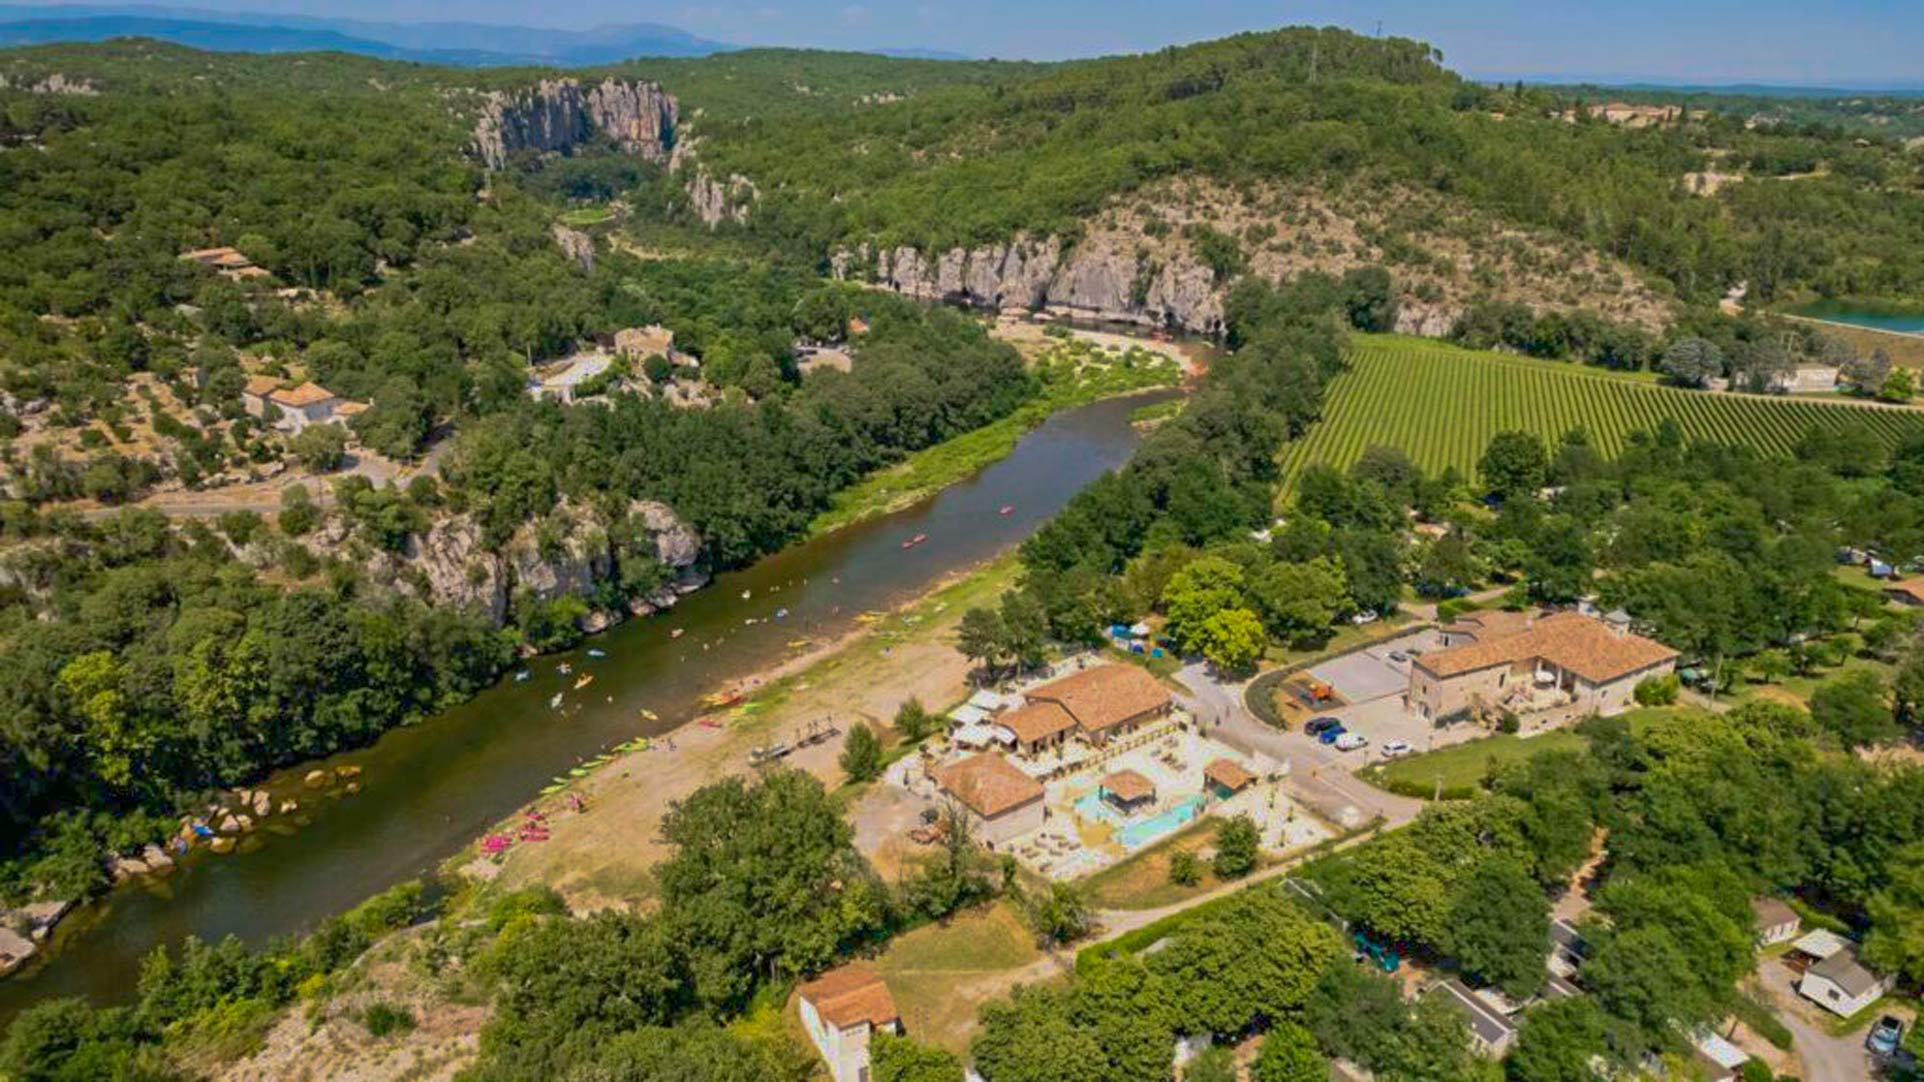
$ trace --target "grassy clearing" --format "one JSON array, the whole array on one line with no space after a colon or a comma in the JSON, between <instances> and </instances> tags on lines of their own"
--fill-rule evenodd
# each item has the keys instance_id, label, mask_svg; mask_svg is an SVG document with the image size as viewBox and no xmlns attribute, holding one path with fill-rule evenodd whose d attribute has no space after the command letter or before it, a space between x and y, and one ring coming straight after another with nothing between
<instances>
[{"instance_id":1,"label":"grassy clearing","mask_svg":"<svg viewBox=\"0 0 1924 1082\"><path fill-rule=\"evenodd\" d=\"M1052 363L1046 354L1037 366L1044 383L1043 392L1006 418L909 455L900 463L874 473L832 497L831 506L812 521L807 536L813 538L867 519L900 511L923 500L943 488L967 478L1010 454L1022 436L1056 412L1108 397L1176 384L1180 372L1171 362L1147 363L1134 359L1127 363L1082 362L1078 364Z\"/></svg>"},{"instance_id":2,"label":"grassy clearing","mask_svg":"<svg viewBox=\"0 0 1924 1082\"><path fill-rule=\"evenodd\" d=\"M1489 439L1500 431L1523 430L1553 441L1572 428L1583 427L1602 454L1617 455L1633 431L1654 429L1664 419L1674 419L1689 437L1744 443L1772 455L1786 456L1812 425L1863 422L1888 446L1924 427L1924 411L1868 408L1843 404L1682 390L1654 383L1650 373L1622 374L1578 365L1470 350L1409 337L1358 335L1351 353L1349 370L1333 380L1323 419L1283 453L1284 489L1307 465L1320 463L1346 469L1371 444L1395 445L1432 472L1450 465L1470 477Z\"/></svg>"},{"instance_id":3,"label":"grassy clearing","mask_svg":"<svg viewBox=\"0 0 1924 1082\"><path fill-rule=\"evenodd\" d=\"M1006 901L997 901L985 907L953 917L950 921L917 929L895 938L876 962L876 968L888 984L907 1029L918 1038L959 1053L966 1051L979 1005L1006 993L1017 977L1043 958L1032 936Z\"/></svg>"},{"instance_id":4,"label":"grassy clearing","mask_svg":"<svg viewBox=\"0 0 1924 1082\"><path fill-rule=\"evenodd\" d=\"M1553 750L1579 750L1585 746L1584 738L1572 731L1558 729L1527 737L1510 734L1498 734L1367 768L1360 775L1367 781L1394 790L1426 795L1433 792L1439 781L1446 792L1479 786L1494 760L1499 765L1522 760Z\"/></svg>"},{"instance_id":5,"label":"grassy clearing","mask_svg":"<svg viewBox=\"0 0 1924 1082\"><path fill-rule=\"evenodd\" d=\"M596 225L611 220L617 215L613 208L603 206L601 207L583 207L566 211L559 216L559 220L565 225L573 227L580 227Z\"/></svg>"}]
</instances>

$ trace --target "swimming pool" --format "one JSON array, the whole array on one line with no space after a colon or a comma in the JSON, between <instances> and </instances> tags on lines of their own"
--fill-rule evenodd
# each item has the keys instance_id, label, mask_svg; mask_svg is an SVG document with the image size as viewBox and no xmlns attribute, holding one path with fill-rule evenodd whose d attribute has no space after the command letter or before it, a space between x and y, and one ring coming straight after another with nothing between
<instances>
[{"instance_id":1,"label":"swimming pool","mask_svg":"<svg viewBox=\"0 0 1924 1082\"><path fill-rule=\"evenodd\" d=\"M1203 796L1192 796L1147 818L1129 821L1103 800L1099 790L1088 793L1074 802L1077 812L1087 817L1114 824L1118 827L1117 838L1126 850L1133 851L1154 842L1186 825L1200 815L1204 802Z\"/></svg>"}]
</instances>

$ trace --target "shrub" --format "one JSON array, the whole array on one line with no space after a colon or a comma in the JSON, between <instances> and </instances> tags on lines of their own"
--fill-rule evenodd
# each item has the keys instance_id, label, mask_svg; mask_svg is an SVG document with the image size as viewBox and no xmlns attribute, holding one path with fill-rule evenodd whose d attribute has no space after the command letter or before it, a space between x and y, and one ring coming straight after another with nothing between
<instances>
[{"instance_id":1,"label":"shrub","mask_svg":"<svg viewBox=\"0 0 1924 1082\"><path fill-rule=\"evenodd\" d=\"M1194 853L1187 850L1179 850L1171 855L1169 863L1169 879L1171 883L1181 886L1192 886L1200 882L1202 875L1201 861Z\"/></svg>"},{"instance_id":2,"label":"shrub","mask_svg":"<svg viewBox=\"0 0 1924 1082\"><path fill-rule=\"evenodd\" d=\"M379 1038L412 1030L417 1023L410 1010L382 1001L376 1001L365 1008L361 1017L362 1024L371 1036Z\"/></svg>"},{"instance_id":3,"label":"shrub","mask_svg":"<svg viewBox=\"0 0 1924 1082\"><path fill-rule=\"evenodd\" d=\"M1676 702L1680 688L1679 678L1672 673L1661 676L1647 677L1639 682L1634 689L1634 698L1638 704L1648 707L1670 705Z\"/></svg>"},{"instance_id":4,"label":"shrub","mask_svg":"<svg viewBox=\"0 0 1924 1082\"><path fill-rule=\"evenodd\" d=\"M1246 815L1239 815L1219 823L1216 835L1216 853L1212 867L1219 878L1228 879L1241 878L1255 868L1258 853L1259 833L1253 821Z\"/></svg>"},{"instance_id":5,"label":"shrub","mask_svg":"<svg viewBox=\"0 0 1924 1082\"><path fill-rule=\"evenodd\" d=\"M852 725L848 732L839 762L849 781L862 782L872 780L880 775L882 768L882 758L880 740L867 724L858 722Z\"/></svg>"}]
</instances>

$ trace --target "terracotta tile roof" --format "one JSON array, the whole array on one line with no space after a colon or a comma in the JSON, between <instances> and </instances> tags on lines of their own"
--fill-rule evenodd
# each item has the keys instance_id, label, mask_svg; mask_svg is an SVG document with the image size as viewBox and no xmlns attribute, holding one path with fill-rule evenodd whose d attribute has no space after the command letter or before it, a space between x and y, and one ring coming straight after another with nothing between
<instances>
[{"instance_id":1,"label":"terracotta tile roof","mask_svg":"<svg viewBox=\"0 0 1924 1082\"><path fill-rule=\"evenodd\" d=\"M1540 659L1594 683L1606 683L1676 657L1678 652L1640 635L1616 632L1601 622L1571 611L1544 617L1527 630L1500 638L1487 639L1419 656L1413 663L1434 677L1444 679L1499 665Z\"/></svg>"},{"instance_id":2,"label":"terracotta tile roof","mask_svg":"<svg viewBox=\"0 0 1924 1082\"><path fill-rule=\"evenodd\" d=\"M1010 730L1020 743L1029 744L1075 728L1075 719L1056 702L1035 702L1010 711L995 719L996 723Z\"/></svg>"},{"instance_id":3,"label":"terracotta tile roof","mask_svg":"<svg viewBox=\"0 0 1924 1082\"><path fill-rule=\"evenodd\" d=\"M887 986L871 967L862 963L852 963L826 972L800 987L799 995L813 1005L820 1018L839 1029L847 1029L864 1022L878 1027L899 1021L899 1014Z\"/></svg>"},{"instance_id":4,"label":"terracotta tile roof","mask_svg":"<svg viewBox=\"0 0 1924 1082\"><path fill-rule=\"evenodd\" d=\"M1127 804L1152 797L1155 793L1155 787L1147 777L1134 770L1122 770L1109 774L1100 781L1100 788Z\"/></svg>"},{"instance_id":5,"label":"terracotta tile roof","mask_svg":"<svg viewBox=\"0 0 1924 1082\"><path fill-rule=\"evenodd\" d=\"M1924 577L1915 577L1886 583L1883 589L1888 594L1892 593L1903 594L1915 603L1924 603Z\"/></svg>"},{"instance_id":6,"label":"terracotta tile roof","mask_svg":"<svg viewBox=\"0 0 1924 1082\"><path fill-rule=\"evenodd\" d=\"M983 818L991 818L1040 799L1044 793L1043 786L1010 763L1000 754L985 752L949 764L937 770L937 782L946 791Z\"/></svg>"},{"instance_id":7,"label":"terracotta tile roof","mask_svg":"<svg viewBox=\"0 0 1924 1082\"><path fill-rule=\"evenodd\" d=\"M365 412L369 407L368 403L352 401L344 401L336 409L336 413L343 417L353 417Z\"/></svg>"},{"instance_id":8,"label":"terracotta tile roof","mask_svg":"<svg viewBox=\"0 0 1924 1082\"><path fill-rule=\"evenodd\" d=\"M264 397L272 393L280 387L280 381L274 377L262 375L249 377L243 389L243 394L259 397Z\"/></svg>"},{"instance_id":9,"label":"terracotta tile roof","mask_svg":"<svg viewBox=\"0 0 1924 1082\"><path fill-rule=\"evenodd\" d=\"M1255 776L1240 764L1228 758L1219 758L1210 762L1204 769L1205 778L1234 792L1245 788L1256 780Z\"/></svg>"},{"instance_id":10,"label":"terracotta tile roof","mask_svg":"<svg viewBox=\"0 0 1924 1082\"><path fill-rule=\"evenodd\" d=\"M1468 636L1477 642L1516 634L1529 629L1535 617L1530 612L1513 612L1505 610L1494 610L1467 613L1440 629L1446 634Z\"/></svg>"},{"instance_id":11,"label":"terracotta tile roof","mask_svg":"<svg viewBox=\"0 0 1924 1082\"><path fill-rule=\"evenodd\" d=\"M294 388L274 391L269 397L278 404L296 407L308 406L335 398L336 396L316 383L308 382Z\"/></svg>"},{"instance_id":12,"label":"terracotta tile roof","mask_svg":"<svg viewBox=\"0 0 1924 1082\"><path fill-rule=\"evenodd\" d=\"M1025 694L1030 701L1048 701L1060 704L1086 732L1100 732L1167 705L1171 697L1169 691L1146 671L1131 665L1108 664L1093 667L1032 689Z\"/></svg>"}]
</instances>

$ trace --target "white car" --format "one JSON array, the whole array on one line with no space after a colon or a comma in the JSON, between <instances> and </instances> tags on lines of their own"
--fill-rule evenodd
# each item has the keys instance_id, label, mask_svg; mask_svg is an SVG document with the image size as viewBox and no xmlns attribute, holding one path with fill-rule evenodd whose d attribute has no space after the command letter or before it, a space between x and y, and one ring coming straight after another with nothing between
<instances>
[{"instance_id":1,"label":"white car","mask_svg":"<svg viewBox=\"0 0 1924 1082\"><path fill-rule=\"evenodd\" d=\"M1395 758L1411 754L1413 749L1408 742L1401 740L1392 740L1384 745L1380 754L1385 758Z\"/></svg>"},{"instance_id":2,"label":"white car","mask_svg":"<svg viewBox=\"0 0 1924 1082\"><path fill-rule=\"evenodd\" d=\"M1349 621L1356 626L1362 626L1376 622L1380 618L1378 613L1372 610L1367 610L1354 614Z\"/></svg>"},{"instance_id":3,"label":"white car","mask_svg":"<svg viewBox=\"0 0 1924 1082\"><path fill-rule=\"evenodd\" d=\"M1347 731L1336 740L1334 746L1340 751L1347 751L1359 749L1365 746L1369 743L1368 739L1361 734L1351 731Z\"/></svg>"}]
</instances>

